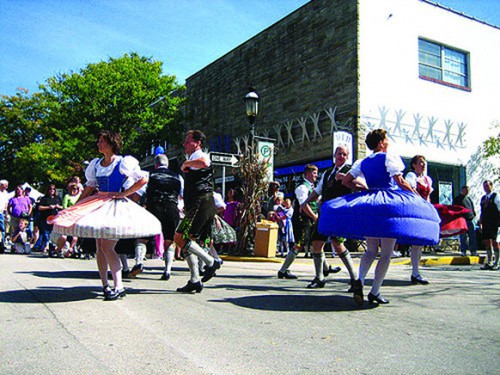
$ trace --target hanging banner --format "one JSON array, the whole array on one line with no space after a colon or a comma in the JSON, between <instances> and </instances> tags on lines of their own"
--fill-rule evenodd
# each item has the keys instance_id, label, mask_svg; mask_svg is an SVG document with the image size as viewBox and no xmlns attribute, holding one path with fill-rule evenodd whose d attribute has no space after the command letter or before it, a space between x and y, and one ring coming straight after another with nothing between
<instances>
[{"instance_id":1,"label":"hanging banner","mask_svg":"<svg viewBox=\"0 0 500 375\"><path fill-rule=\"evenodd\" d=\"M268 163L267 164L266 182L273 181L274 163L274 143L266 141L257 141L257 154L258 160Z\"/></svg>"},{"instance_id":2,"label":"hanging banner","mask_svg":"<svg viewBox=\"0 0 500 375\"><path fill-rule=\"evenodd\" d=\"M337 147L342 146L346 146L349 151L349 155L347 160L347 164L352 164L353 162L353 150L354 152L353 143L353 137L350 133L342 131L338 131L333 133L333 143L332 156L337 148Z\"/></svg>"}]
</instances>

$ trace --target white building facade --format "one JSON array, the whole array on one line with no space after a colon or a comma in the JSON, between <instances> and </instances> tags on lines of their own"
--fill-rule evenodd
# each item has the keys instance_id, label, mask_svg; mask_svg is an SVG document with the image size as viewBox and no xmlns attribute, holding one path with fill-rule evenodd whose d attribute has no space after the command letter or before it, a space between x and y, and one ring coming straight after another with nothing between
<instances>
[{"instance_id":1,"label":"white building facade","mask_svg":"<svg viewBox=\"0 0 500 375\"><path fill-rule=\"evenodd\" d=\"M500 29L431 2L419 0L360 0L359 5L359 69L360 121L367 129L386 128L391 136L391 149L408 158L418 154L425 156L429 162L453 166L463 166L467 172L467 183L472 189L471 194L478 209L479 197L483 194L481 182L486 179L496 180L499 166L498 158L485 160L481 159L479 148L488 137L499 133L491 126L500 120L500 105L497 92L500 85ZM438 181L441 185L440 200L445 202L450 199L446 181Z\"/></svg>"}]
</instances>

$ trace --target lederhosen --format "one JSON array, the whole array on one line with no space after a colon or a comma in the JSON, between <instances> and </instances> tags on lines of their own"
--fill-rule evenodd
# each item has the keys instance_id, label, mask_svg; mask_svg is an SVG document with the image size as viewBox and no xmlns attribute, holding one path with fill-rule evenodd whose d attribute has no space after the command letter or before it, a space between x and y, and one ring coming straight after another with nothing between
<instances>
[{"instance_id":1,"label":"lederhosen","mask_svg":"<svg viewBox=\"0 0 500 375\"><path fill-rule=\"evenodd\" d=\"M337 173L347 174L352 167L349 165L344 165L341 169L334 174L333 173L335 167L328 169L325 173L323 178L323 182L321 194L321 201L322 203L335 198L351 193L351 190L347 187L343 185L341 180L336 180L335 177ZM323 235L318 232L316 223L313 229L312 240L325 241L329 238ZM318 221L319 223L319 216Z\"/></svg>"},{"instance_id":2,"label":"lederhosen","mask_svg":"<svg viewBox=\"0 0 500 375\"><path fill-rule=\"evenodd\" d=\"M191 169L184 176L185 181L184 190L185 216L177 229L177 233L181 233L184 239L194 237L200 240L208 240L211 234L211 227L216 213L216 209L213 194L213 170L211 165L209 167L197 170Z\"/></svg>"}]
</instances>

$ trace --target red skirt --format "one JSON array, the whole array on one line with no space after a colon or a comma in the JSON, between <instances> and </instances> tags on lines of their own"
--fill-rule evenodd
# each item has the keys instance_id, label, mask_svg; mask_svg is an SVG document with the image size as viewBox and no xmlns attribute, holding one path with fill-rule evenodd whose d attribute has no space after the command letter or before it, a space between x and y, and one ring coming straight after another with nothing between
<instances>
[{"instance_id":1,"label":"red skirt","mask_svg":"<svg viewBox=\"0 0 500 375\"><path fill-rule=\"evenodd\" d=\"M440 237L443 238L449 237L465 233L469 230L464 215L472 211L461 206L455 205L450 205L434 204L434 206L438 212L441 219L440 228Z\"/></svg>"}]
</instances>

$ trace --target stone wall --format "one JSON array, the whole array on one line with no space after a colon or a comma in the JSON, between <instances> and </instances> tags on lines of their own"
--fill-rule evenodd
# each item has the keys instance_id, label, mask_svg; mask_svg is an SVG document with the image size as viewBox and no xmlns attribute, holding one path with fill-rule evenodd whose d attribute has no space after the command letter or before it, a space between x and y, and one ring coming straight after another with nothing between
<instances>
[{"instance_id":1,"label":"stone wall","mask_svg":"<svg viewBox=\"0 0 500 375\"><path fill-rule=\"evenodd\" d=\"M353 133L356 144L359 119L358 68L358 8L356 0L313 0L187 79L186 128L199 128L205 132L209 140L210 150L235 153L244 148L245 141L249 140L249 125L245 114L244 97L252 85L260 95L259 112L256 121L256 133L278 139L275 166L284 166L332 156L332 129L342 129Z\"/></svg>"}]
</instances>

